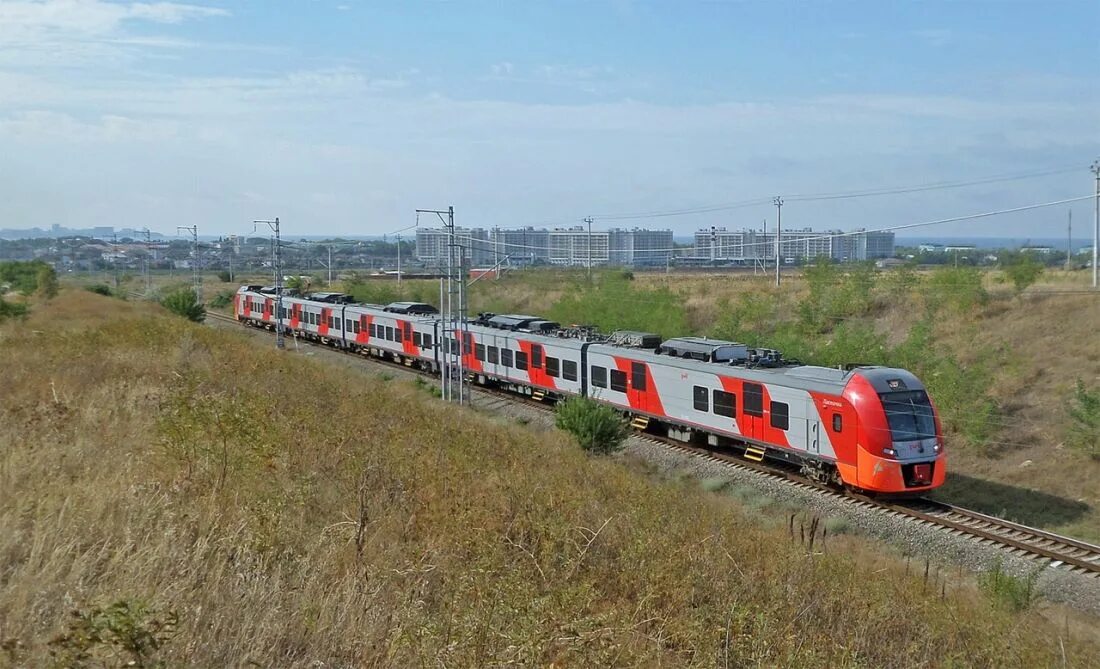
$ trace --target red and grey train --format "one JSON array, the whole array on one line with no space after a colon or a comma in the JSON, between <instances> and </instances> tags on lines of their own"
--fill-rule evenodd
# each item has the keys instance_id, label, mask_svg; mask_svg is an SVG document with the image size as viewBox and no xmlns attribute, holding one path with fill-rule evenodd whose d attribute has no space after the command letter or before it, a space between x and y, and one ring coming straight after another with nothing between
<instances>
[{"instance_id":1,"label":"red and grey train","mask_svg":"<svg viewBox=\"0 0 1100 669\"><path fill-rule=\"evenodd\" d=\"M354 304L345 296L334 293L282 297L282 313L277 315L274 290L243 285L234 298L235 318L245 324L273 329L279 323L284 332L438 373L445 345L462 357L464 370L475 383L500 386L541 399L584 395L624 412L636 427L665 430L671 438L733 449L754 460L770 459L792 462L813 478L868 492L895 494L924 493L943 484L946 463L941 423L923 384L907 370L863 365L849 370L785 363L775 351L755 350L733 342L687 337L664 341L638 333L622 337L596 337L534 317L484 315L452 337L432 306L418 303L396 303L386 306Z\"/></svg>"}]
</instances>

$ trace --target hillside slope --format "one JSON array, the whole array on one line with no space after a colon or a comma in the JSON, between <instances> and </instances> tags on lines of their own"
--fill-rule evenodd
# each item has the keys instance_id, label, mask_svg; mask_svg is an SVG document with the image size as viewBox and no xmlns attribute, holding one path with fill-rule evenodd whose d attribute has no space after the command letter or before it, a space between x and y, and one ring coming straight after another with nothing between
<instances>
[{"instance_id":1,"label":"hillside slope","mask_svg":"<svg viewBox=\"0 0 1100 669\"><path fill-rule=\"evenodd\" d=\"M33 311L29 321L0 325L0 363L8 390L0 398L0 571L0 658L18 667L88 660L224 666L418 665L475 666L516 662L537 665L842 666L1089 666L1100 662L1095 645L1058 634L1034 614L1012 614L976 600L964 590L928 588L896 567L868 568L869 559L815 552L743 517L729 499L656 483L614 462L587 458L558 433L540 434L442 405L413 385L344 373L294 354L258 348L242 337L168 318L151 307L71 292Z\"/></svg>"}]
</instances>

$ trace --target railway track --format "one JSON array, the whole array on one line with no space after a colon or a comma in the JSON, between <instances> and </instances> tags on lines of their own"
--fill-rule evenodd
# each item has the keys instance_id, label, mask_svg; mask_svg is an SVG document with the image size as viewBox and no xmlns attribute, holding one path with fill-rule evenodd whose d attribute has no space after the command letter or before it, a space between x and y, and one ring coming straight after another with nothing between
<instances>
[{"instance_id":1,"label":"railway track","mask_svg":"<svg viewBox=\"0 0 1100 669\"><path fill-rule=\"evenodd\" d=\"M645 432L635 432L635 436L648 442L713 462L729 468L771 478L793 488L831 497L856 507L896 517L903 517L922 525L937 527L956 536L968 536L983 545L999 547L1012 555L1043 561L1051 567L1100 578L1100 546L924 497L902 501L888 501L823 486L804 478L791 470L772 467L746 460L738 454L693 445ZM553 412L552 407L546 403L507 391L478 386L474 392L492 400L484 407L490 410L498 409L508 404L520 404L543 412ZM236 318L217 312L208 312L207 317L237 324ZM372 362L395 366L406 371L422 372L396 363L370 358Z\"/></svg>"}]
</instances>

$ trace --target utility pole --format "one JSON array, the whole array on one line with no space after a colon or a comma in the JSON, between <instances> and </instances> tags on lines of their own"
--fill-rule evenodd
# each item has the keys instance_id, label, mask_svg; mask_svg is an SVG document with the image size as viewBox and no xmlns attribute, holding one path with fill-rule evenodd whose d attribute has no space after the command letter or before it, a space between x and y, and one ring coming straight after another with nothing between
<instances>
[{"instance_id":1,"label":"utility pole","mask_svg":"<svg viewBox=\"0 0 1100 669\"><path fill-rule=\"evenodd\" d=\"M777 211L776 240L776 276L776 286L779 287L781 282L781 251L780 247L781 233L781 209L783 202L782 197L776 196L773 201L776 207Z\"/></svg>"},{"instance_id":2,"label":"utility pole","mask_svg":"<svg viewBox=\"0 0 1100 669\"><path fill-rule=\"evenodd\" d=\"M589 284L592 280L592 228L593 218L589 216L584 219L588 226L587 241L587 271Z\"/></svg>"},{"instance_id":3,"label":"utility pole","mask_svg":"<svg viewBox=\"0 0 1100 669\"><path fill-rule=\"evenodd\" d=\"M1095 177L1095 196L1094 229L1092 264L1092 285L1094 289L1100 288L1100 274L1098 274L1098 256L1100 256L1100 159L1096 159L1091 166L1091 170Z\"/></svg>"},{"instance_id":4,"label":"utility pole","mask_svg":"<svg viewBox=\"0 0 1100 669\"><path fill-rule=\"evenodd\" d=\"M1065 269L1068 270L1072 269L1072 209L1068 210L1067 237L1067 255L1065 263Z\"/></svg>"},{"instance_id":5,"label":"utility pole","mask_svg":"<svg viewBox=\"0 0 1100 669\"><path fill-rule=\"evenodd\" d=\"M177 233L181 230L185 230L191 233L192 239L192 251L191 255L193 288L197 301L202 302L201 275L199 267L197 229L197 224L190 226L177 226Z\"/></svg>"},{"instance_id":6,"label":"utility pole","mask_svg":"<svg viewBox=\"0 0 1100 669\"><path fill-rule=\"evenodd\" d=\"M150 291L149 258L151 244L150 231L148 228L144 228L143 233L145 240L145 256L143 259L143 275L145 286L145 294L148 295Z\"/></svg>"},{"instance_id":7,"label":"utility pole","mask_svg":"<svg viewBox=\"0 0 1100 669\"><path fill-rule=\"evenodd\" d=\"M254 220L254 233L257 226L262 223L267 224L274 234L272 252L276 299L275 312L276 347L280 350L284 349L285 344L284 340L283 317L284 319L282 304L283 289L281 263L280 221L278 217L273 220Z\"/></svg>"},{"instance_id":8,"label":"utility pole","mask_svg":"<svg viewBox=\"0 0 1100 669\"><path fill-rule=\"evenodd\" d=\"M119 283L118 266L118 256L117 233L112 233L112 263L114 287L117 293Z\"/></svg>"},{"instance_id":9,"label":"utility pole","mask_svg":"<svg viewBox=\"0 0 1100 669\"><path fill-rule=\"evenodd\" d=\"M767 271L766 264L767 255L765 247L764 251L756 254L755 255L759 256L761 267L761 272L766 276ZM765 217L763 220L763 232L762 241L766 240L767 228L767 221ZM757 261L754 257L754 263Z\"/></svg>"},{"instance_id":10,"label":"utility pole","mask_svg":"<svg viewBox=\"0 0 1100 669\"><path fill-rule=\"evenodd\" d=\"M397 282L399 287L401 286L402 278L402 262L401 251L401 235L397 234L396 238L397 242Z\"/></svg>"},{"instance_id":11,"label":"utility pole","mask_svg":"<svg viewBox=\"0 0 1100 669\"><path fill-rule=\"evenodd\" d=\"M333 279L333 262L332 247L331 243L328 247L328 282L331 287Z\"/></svg>"},{"instance_id":12,"label":"utility pole","mask_svg":"<svg viewBox=\"0 0 1100 669\"><path fill-rule=\"evenodd\" d=\"M460 403L466 402L466 393L464 389L465 375L462 355L466 346L465 334L468 330L465 306L465 286L466 278L463 274L463 259L461 247L456 243L453 206L449 206L447 210L416 210L417 214L423 213L436 214L443 223L448 233L448 244L446 282L446 299L441 301L443 327L439 343L442 351L441 387L443 400Z\"/></svg>"},{"instance_id":13,"label":"utility pole","mask_svg":"<svg viewBox=\"0 0 1100 669\"><path fill-rule=\"evenodd\" d=\"M495 276L494 280L499 280L500 252L500 237L499 226L494 227L494 228L494 237L493 242L494 258Z\"/></svg>"}]
</instances>

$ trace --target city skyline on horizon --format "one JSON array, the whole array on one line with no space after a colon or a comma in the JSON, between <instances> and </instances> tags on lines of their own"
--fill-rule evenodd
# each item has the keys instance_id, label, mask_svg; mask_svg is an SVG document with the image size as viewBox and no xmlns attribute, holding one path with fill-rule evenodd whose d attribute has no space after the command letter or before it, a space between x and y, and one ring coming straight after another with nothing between
<instances>
[{"instance_id":1,"label":"city skyline on horizon","mask_svg":"<svg viewBox=\"0 0 1100 669\"><path fill-rule=\"evenodd\" d=\"M253 219L281 217L289 234L322 229L337 234L381 235L414 225L416 208L456 207L456 221L468 226L575 224L588 215L607 222L663 221L679 235L700 227L775 219L772 196L785 197L784 224L868 229L1086 196L1094 189L1087 165L1100 155L1100 75L1094 67L1098 46L1079 26L1100 19L1100 4L1086 0L990 5L981 1L883 4L866 0L818 6L792 2L696 3L603 2L591 3L340 3L330 0L272 6L232 0L148 4L123 0L10 0L0 3L0 141L7 151L0 169L0 220L5 227L109 225L167 233L198 221L213 234L245 234ZM949 224L932 230L940 235L1058 235L1064 228L1065 212L1052 209ZM1082 225L1091 218L1091 202L1068 204Z\"/></svg>"}]
</instances>

